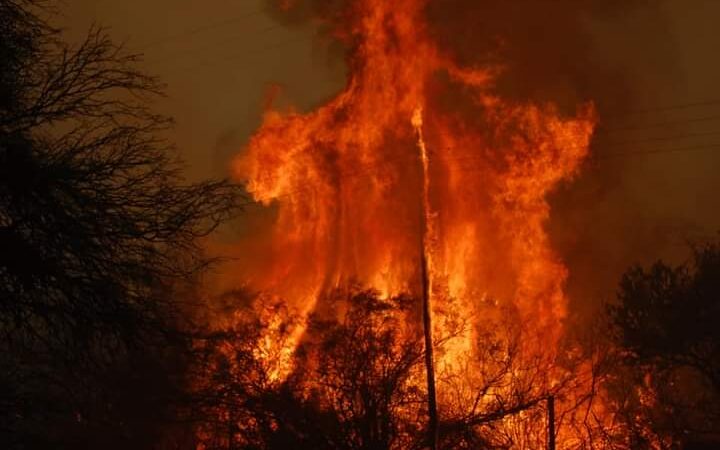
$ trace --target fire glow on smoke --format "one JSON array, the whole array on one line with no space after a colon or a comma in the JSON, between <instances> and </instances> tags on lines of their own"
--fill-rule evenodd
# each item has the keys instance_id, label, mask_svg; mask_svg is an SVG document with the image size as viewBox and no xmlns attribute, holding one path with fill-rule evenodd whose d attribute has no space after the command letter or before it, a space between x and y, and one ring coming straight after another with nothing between
<instances>
[{"instance_id":1,"label":"fire glow on smoke","mask_svg":"<svg viewBox=\"0 0 720 450\"><path fill-rule=\"evenodd\" d=\"M343 30L343 38L351 48L348 58L350 73L346 88L327 104L307 114L266 111L263 124L235 164L235 172L259 202L278 205L270 248L270 264L244 276L257 288L278 294L304 315L322 309L322 295L348 284L376 290L385 296L418 292L423 209L430 214L432 233L427 250L432 259L431 275L435 323L440 332L448 316L483 317L485 309L501 305L515 309L528 333L543 337L543 351L552 353L568 305L562 289L568 271L552 250L544 226L550 212L546 196L558 183L573 176L587 153L595 119L590 105L579 105L577 117L562 118L552 104L522 104L507 102L493 93L494 78L502 76L502 66L468 67L457 64L434 43L423 22L424 0L365 0L352 2L352 28ZM428 160L428 206L423 203L423 170L416 131L421 130ZM465 344L456 344L458 352L472 351L470 330ZM303 336L301 328L294 335L295 342ZM447 354L440 362L451 363Z\"/></svg>"},{"instance_id":2,"label":"fire glow on smoke","mask_svg":"<svg viewBox=\"0 0 720 450\"><path fill-rule=\"evenodd\" d=\"M494 84L505 68L498 65L463 65L435 42L424 20L425 0L357 0L347 2L347 18L335 35L348 46L349 75L345 89L326 104L307 114L266 110L263 123L234 165L234 172L258 202L277 208L264 261L238 275L254 289L282 298L302 318L329 310L323 300L339 289L358 287L375 291L386 297L407 293L417 296L421 293L421 256L424 251L428 259L435 336L454 334L460 320L470 324L435 354L439 373L471 373L467 366L477 351L478 336L502 328L501 323L513 322L513 333L519 333L518 366L532 366L546 373L538 391L553 385L555 363L568 303L563 290L568 271L551 247L545 228L550 212L547 196L559 183L574 176L587 153L596 120L592 105L578 105L575 117L563 117L554 105L508 101L495 93ZM292 353L306 332L302 320L282 343L266 338L260 345L282 356L272 377L280 381L293 371ZM439 402L463 403L457 398L450 399L439 386Z\"/></svg>"}]
</instances>

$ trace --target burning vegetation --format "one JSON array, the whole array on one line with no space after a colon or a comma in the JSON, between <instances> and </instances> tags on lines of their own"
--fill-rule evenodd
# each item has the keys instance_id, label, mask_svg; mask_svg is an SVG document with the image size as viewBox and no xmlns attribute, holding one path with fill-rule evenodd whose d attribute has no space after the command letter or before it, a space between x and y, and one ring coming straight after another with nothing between
<instances>
[{"instance_id":1,"label":"burning vegetation","mask_svg":"<svg viewBox=\"0 0 720 450\"><path fill-rule=\"evenodd\" d=\"M29 0L0 1L0 49L8 62L0 74L0 244L10 252L0 252L0 417L10 448L325 449L691 449L694 440L717 441L720 422L720 338L715 324L720 317L720 245L696 246L692 264L630 269L621 280L617 302L583 332L573 327L565 287L568 271L546 232L552 190L579 174L601 115L591 97L532 95L532 76L542 87L550 72L502 59L515 48L504 24L489 24L478 43L468 29L468 17L506 17L522 7L536 13L539 2L524 0L503 8L490 2L411 0L273 1L272 12L287 21L310 20L346 50L348 76L345 88L326 103L307 113L267 106L262 124L232 164L234 177L272 216L259 256L229 276L239 288L214 296L198 280L213 261L202 252L206 237L240 206L237 186L221 181L185 185L159 134L166 130L168 120L152 113L141 98L161 92L158 82L133 68L136 63L97 29L76 49L64 45ZM545 4L564 20L583 7L570 0ZM574 28L575 21L566 20L559 36Z\"/></svg>"},{"instance_id":2,"label":"burning vegetation","mask_svg":"<svg viewBox=\"0 0 720 450\"><path fill-rule=\"evenodd\" d=\"M357 289L373 291L375 301L382 302L404 295L417 299L403 311L384 309L385 320L402 320L404 331L395 326L386 352L402 352L402 344L426 336L426 369L412 368L398 381L400 390L414 388L429 404L428 420L412 409L393 411L404 422L429 420L430 442L439 426L442 442L456 438L458 447L474 448L483 438L497 446L517 445L536 449L548 437L543 418L546 399L557 395L560 415L567 416L563 387L570 377L561 362L568 349L561 349L562 325L568 306L562 289L567 270L551 248L544 226L550 212L546 196L558 183L575 175L587 151L595 120L591 103L578 105L576 116L563 116L554 105L506 100L492 88L505 69L500 65L461 62L432 38L425 16L426 1L409 0L391 3L370 0L349 2L337 11L342 20L330 25L332 35L348 45L348 86L330 102L307 114L267 110L263 124L234 168L256 200L278 208L269 251L276 254L267 267L246 275L252 287L281 298L297 317L281 340L264 334L259 340L277 355L270 381L281 384L298 376L311 392L316 378L306 371L313 367L328 371L322 350L315 356L306 349L317 339L310 317L347 323L355 308L332 304L340 291L350 300ZM402 439L387 448L406 448L409 444ZM309 362L299 364L296 354L300 349ZM363 440L359 448L378 448ZM396 362L388 355L383 365Z\"/></svg>"},{"instance_id":3,"label":"burning vegetation","mask_svg":"<svg viewBox=\"0 0 720 450\"><path fill-rule=\"evenodd\" d=\"M648 428L617 418L617 398L608 393L607 375L620 353L606 343L574 341L565 330L569 304L563 290L567 269L552 248L545 228L550 212L547 195L562 182L576 176L586 156L597 119L592 101L580 102L569 115L567 105L507 96L499 86L512 68L482 52L468 58L468 44L454 46L430 20L438 6L423 0L359 0L332 3L280 2L280 15L314 17L330 38L345 44L349 72L346 87L326 104L306 113L267 107L262 125L234 164L235 173L256 201L274 209L275 216L264 251L270 258L235 276L252 290L262 292L240 316L258 314L265 319L255 323L249 358L268 392L285 397L283 402L250 407L243 416L230 419L235 431L226 435L204 430L215 444L251 447L280 439L287 448L636 448L640 441L656 449L671 444ZM231 344L222 354L230 377L246 371ZM653 390L639 390L640 402L649 402ZM283 306L267 312L268 302ZM231 412L222 408L214 411L224 417Z\"/></svg>"}]
</instances>

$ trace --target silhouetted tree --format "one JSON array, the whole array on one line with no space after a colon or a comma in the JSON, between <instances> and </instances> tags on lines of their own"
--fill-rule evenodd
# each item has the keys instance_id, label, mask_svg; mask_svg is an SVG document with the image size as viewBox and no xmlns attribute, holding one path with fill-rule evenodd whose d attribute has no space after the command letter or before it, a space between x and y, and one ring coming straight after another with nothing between
<instances>
[{"instance_id":1,"label":"silhouetted tree","mask_svg":"<svg viewBox=\"0 0 720 450\"><path fill-rule=\"evenodd\" d=\"M309 333L321 339L315 351L307 350L303 353L315 359L302 365L306 370L316 367L304 376L312 386L314 397L339 420L340 430L336 437L337 448L361 450L407 448L418 446L425 428L426 396L422 385L412 382L425 379L421 370L424 352L418 328L412 323L414 300L405 296L382 300L370 292L362 292L347 299L346 310L335 317L313 319Z\"/></svg>"},{"instance_id":2,"label":"silhouetted tree","mask_svg":"<svg viewBox=\"0 0 720 450\"><path fill-rule=\"evenodd\" d=\"M174 284L192 279L208 262L197 243L233 211L237 196L234 187L222 181L186 184L169 145L161 137L172 122L152 112L149 101L161 93L161 84L137 69L138 57L125 54L101 29L92 29L82 43L73 47L63 44L60 33L41 18L41 2L28 0L0 0L0 440L5 448L149 447L153 438L148 424L136 418L164 414L153 401L170 384L164 363L175 364L170 348L187 348L187 340L173 331L178 310L172 291Z\"/></svg>"},{"instance_id":3,"label":"silhouetted tree","mask_svg":"<svg viewBox=\"0 0 720 450\"><path fill-rule=\"evenodd\" d=\"M633 418L644 417L649 427L661 435L666 435L679 442L686 442L699 439L715 439L716 445L720 440L720 317L720 246L714 242L693 248L693 257L690 263L675 267L659 262L646 271L639 267L632 268L622 276L618 296L618 303L609 307L610 317L618 332L618 341L625 350L624 360L635 377L635 384L644 396L631 404Z\"/></svg>"}]
</instances>

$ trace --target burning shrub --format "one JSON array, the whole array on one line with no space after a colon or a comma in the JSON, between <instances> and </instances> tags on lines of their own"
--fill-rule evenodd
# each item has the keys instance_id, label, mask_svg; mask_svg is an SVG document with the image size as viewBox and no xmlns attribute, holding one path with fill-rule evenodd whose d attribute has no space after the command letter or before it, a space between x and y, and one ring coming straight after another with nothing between
<instances>
[{"instance_id":1,"label":"burning shrub","mask_svg":"<svg viewBox=\"0 0 720 450\"><path fill-rule=\"evenodd\" d=\"M298 318L280 302L274 303L264 296L253 296L246 293L234 293L237 310L222 317L236 317L223 330L204 342L202 360L193 387L203 407L195 413L199 420L199 435L205 449L255 449L305 448L326 449L398 449L421 448L427 445L427 398L418 300L409 296L383 298L372 292L343 295L336 293L326 300L326 311L309 317L303 340L291 354L292 372L281 378L277 376L277 361L282 358L283 345L274 345L289 338ZM567 379L550 380L547 361L523 358L523 331L510 321L498 322L476 337L477 352L466 354L463 370L439 367L440 448L501 448L542 446L546 438L545 429L546 400L551 396L561 397L570 384ZM460 322L452 334L438 334L435 345L439 354L453 349L454 340L463 339L464 325Z\"/></svg>"}]
</instances>

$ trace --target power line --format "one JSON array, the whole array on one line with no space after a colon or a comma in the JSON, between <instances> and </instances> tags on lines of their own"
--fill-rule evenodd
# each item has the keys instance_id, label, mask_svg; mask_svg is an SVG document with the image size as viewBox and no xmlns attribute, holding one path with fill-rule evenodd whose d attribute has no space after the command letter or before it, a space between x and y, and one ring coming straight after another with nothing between
<instances>
[{"instance_id":1,"label":"power line","mask_svg":"<svg viewBox=\"0 0 720 450\"><path fill-rule=\"evenodd\" d=\"M159 63L167 61L177 61L181 59L179 57L194 55L232 42L235 42L241 40L247 40L247 36L233 36L233 37L216 42L215 42L210 45L203 46L199 48L185 50L173 53L160 58L149 60L148 63ZM272 26L269 26L256 31L255 33L260 34L277 29L283 28L277 24Z\"/></svg>"},{"instance_id":2,"label":"power line","mask_svg":"<svg viewBox=\"0 0 720 450\"><path fill-rule=\"evenodd\" d=\"M673 141L673 140L700 137L713 136L720 135L720 132L716 131L711 132L691 133L679 135L668 136L634 140L630 141L618 142L611 142L603 143L603 146L612 147L630 145L652 142Z\"/></svg>"},{"instance_id":3,"label":"power line","mask_svg":"<svg viewBox=\"0 0 720 450\"><path fill-rule=\"evenodd\" d=\"M144 45L140 48L145 49L153 47L169 41L191 36L242 21L247 18L263 14L262 10L248 12L239 16L210 24L190 29L183 32L161 38ZM613 114L615 117L619 117L685 109L701 106L709 106L720 105L720 100L716 99L691 102L669 105L665 105L656 107L625 111L619 111ZM286 28L282 25L273 25L257 31L257 33L262 33L276 29ZM153 61L157 62L175 59L173 56L177 56L189 53L187 52L180 52L176 54ZM617 131L639 129L639 127L629 127L627 128L616 129ZM672 122L647 125L649 127L662 126ZM213 45L221 45L235 39L235 38L222 41ZM696 119L699 121L706 120L710 120L710 118ZM288 40L287 44L295 42ZM300 38L298 41L308 40ZM203 48L208 48L211 46L207 46Z\"/></svg>"},{"instance_id":4,"label":"power line","mask_svg":"<svg viewBox=\"0 0 720 450\"><path fill-rule=\"evenodd\" d=\"M141 48L145 49L159 45L165 42L190 36L232 24L252 16L260 15L263 11L252 11L245 14L219 22L191 29L184 32L168 36L147 44ZM720 100L712 99L656 107L625 111L618 111L608 118L647 114L652 113L687 109L700 106L711 106L720 105ZM701 122L720 119L720 116L712 116L681 121L672 121L602 130L602 128L595 134L615 132L639 130L683 123ZM248 53L253 53L267 49L283 47L298 42L305 42L311 40L310 38L299 38L280 43L265 45ZM208 45L198 50L184 51L149 62L161 62L175 60L180 56L197 53L202 49L212 48ZM228 57L222 57L215 59L207 60L199 64L186 67L191 68L202 66L217 65L212 62L228 61ZM264 33L272 30L285 28L281 25L273 25L257 31L256 33ZM233 38L221 41L212 46L225 44L241 37ZM241 59L246 53L232 55L230 59Z\"/></svg>"},{"instance_id":5,"label":"power line","mask_svg":"<svg viewBox=\"0 0 720 450\"><path fill-rule=\"evenodd\" d=\"M619 113L616 115L621 116L646 114L648 113L669 111L685 109L701 106L707 106L720 105L720 100L708 100L704 101L691 102L682 104L660 106L658 107L634 110Z\"/></svg>"},{"instance_id":6,"label":"power line","mask_svg":"<svg viewBox=\"0 0 720 450\"><path fill-rule=\"evenodd\" d=\"M238 60L250 54L258 53L259 51L284 47L292 44L312 41L314 37L301 37L286 41L265 45L250 51L236 54L226 57L213 58L183 68L188 69L203 66L219 66L218 62L225 62L231 60ZM613 118L667 111L687 109L700 106L707 106L720 105L720 100L707 100L679 104L659 106L659 107L616 112L611 116L607 116L607 119L612 120ZM603 129L601 125L595 133L596 135L600 134L616 132L640 130L687 123L692 123L716 120L720 120L720 115L657 123L636 125L625 127ZM177 59L172 56L178 56L198 53L198 51L191 51L187 52L182 52L150 62L161 62ZM273 30L285 28L281 25L274 25L257 31L257 33L262 33ZM213 45L219 45L239 39L240 36L225 40ZM203 27L204 30L210 27ZM209 48L212 46L206 46L205 48Z\"/></svg>"},{"instance_id":7,"label":"power line","mask_svg":"<svg viewBox=\"0 0 720 450\"><path fill-rule=\"evenodd\" d=\"M255 10L217 22L193 28L174 34L163 37L145 44L140 49L146 49L154 47L170 41L192 36L243 21L248 18L260 15L265 12L262 10ZM720 100L716 99L712 99L671 105L666 105L650 108L641 109L615 113L615 117L644 114L667 111L686 109L701 106L707 106L720 105ZM281 25L274 25L257 31L261 33L275 29L285 28ZM625 128L616 129L613 131L640 129L640 127L629 127ZM672 123L671 122L648 125L648 127L663 126ZM156 62L176 59L171 56L154 61ZM697 119L693 121L699 121L715 119L720 117L716 116L712 118ZM214 45L219 45L229 42L229 40L225 40ZM181 52L175 55L186 54L188 52Z\"/></svg>"},{"instance_id":8,"label":"power line","mask_svg":"<svg viewBox=\"0 0 720 450\"><path fill-rule=\"evenodd\" d=\"M218 22L194 28L175 34L164 37L146 44L141 48L145 49L157 46L170 41L192 36L240 22L254 16L260 15L263 11L251 11L244 14ZM658 127L718 120L720 116L702 117L617 128L600 129L595 135L618 132L650 129ZM707 100L635 110L617 113L616 117L686 109L701 106L707 106L720 105L720 100ZM600 158L609 157L671 153L719 148L715 146L696 146L676 149L660 149L645 151L621 152L612 154L600 155ZM666 137L649 138L647 139L606 144L610 146L632 145L647 142L671 141L675 139L715 135L720 134L716 132L708 132ZM387 164L393 160L384 160L351 173L342 174L344 178L357 176L366 173L375 166ZM272 48L276 48L295 43L310 40L306 39L295 39L283 42L266 45L256 49L253 53ZM183 52L154 61L157 62L178 59L177 56L186 55L193 52ZM242 58L251 52L246 52L221 59L223 61ZM282 27L277 25L258 30L264 32ZM211 65L206 61L185 68ZM213 45L221 45L231 40L225 40Z\"/></svg>"},{"instance_id":9,"label":"power line","mask_svg":"<svg viewBox=\"0 0 720 450\"><path fill-rule=\"evenodd\" d=\"M312 36L299 39L295 39L273 43L254 49L251 51L230 55L223 58L214 59L198 62L198 63L180 67L181 69L186 70L204 67L220 66L219 62L223 62L244 60L246 58L253 55L257 55L266 50L272 50L285 47L289 45L312 41Z\"/></svg>"},{"instance_id":10,"label":"power line","mask_svg":"<svg viewBox=\"0 0 720 450\"><path fill-rule=\"evenodd\" d=\"M682 153L706 150L720 150L720 144L708 144L710 145L695 146L678 148L662 149L641 150L625 152L609 153L602 155L598 155L596 159L608 159L616 157L620 157L644 155L650 155L670 153Z\"/></svg>"},{"instance_id":11,"label":"power line","mask_svg":"<svg viewBox=\"0 0 720 450\"><path fill-rule=\"evenodd\" d=\"M167 42L184 38L199 34L219 28L244 21L245 19L259 15L264 12L260 10L252 11L217 22L193 28L174 34L165 36L156 40L147 43L139 47L144 50L161 45Z\"/></svg>"},{"instance_id":12,"label":"power line","mask_svg":"<svg viewBox=\"0 0 720 450\"><path fill-rule=\"evenodd\" d=\"M632 131L642 130L674 125L683 124L705 122L709 121L720 120L720 115L719 115L688 119L682 120L669 121L640 125L625 127L604 129L600 127L598 132L595 134L606 134L615 132Z\"/></svg>"},{"instance_id":13,"label":"power line","mask_svg":"<svg viewBox=\"0 0 720 450\"><path fill-rule=\"evenodd\" d=\"M207 60L184 67L182 69L193 69L199 67L220 66L224 62L236 60L240 60L249 55L259 53L260 51L281 48L292 44L312 41L315 37L301 37L277 43L273 43L265 45L250 51ZM635 131L682 124L697 123L716 120L720 120L720 115L713 115L713 116L661 122L649 124L643 124L624 127L610 128L604 129L601 124L596 130L595 135L600 135L618 132L631 131ZM651 108L621 112L616 113L615 115L606 117L609 121L617 117L675 110L680 110L700 106L720 105L720 100L708 100L688 103L661 106L656 108ZM271 26L257 31L262 33L270 30L284 28L281 26ZM158 62L176 59L173 56L153 61ZM177 55L198 53L197 51L181 52ZM223 41L215 45L226 43L235 39L235 38Z\"/></svg>"}]
</instances>

